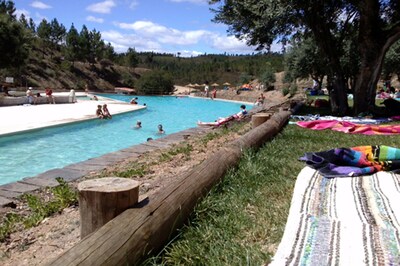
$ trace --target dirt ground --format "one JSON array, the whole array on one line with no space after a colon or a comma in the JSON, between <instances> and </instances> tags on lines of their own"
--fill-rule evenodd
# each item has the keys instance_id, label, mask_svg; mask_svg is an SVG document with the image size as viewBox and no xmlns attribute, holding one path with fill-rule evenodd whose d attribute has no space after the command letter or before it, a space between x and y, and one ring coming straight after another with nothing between
<instances>
[{"instance_id":1,"label":"dirt ground","mask_svg":"<svg viewBox=\"0 0 400 266\"><path fill-rule=\"evenodd\" d=\"M80 237L79 220L79 212L78 207L70 207L63 210L62 213L54 215L43 220L39 226L31 228L27 230L22 229L10 235L6 242L0 243L0 265L41 265L49 262L58 255L67 250L79 241ZM140 182L140 199L151 196L167 184L176 179L179 174L185 172L189 169L205 160L211 154L224 144L237 138L242 134L250 129L250 123L244 123L239 131L221 135L219 138L215 138L205 144L198 138L192 137L183 143L177 145L182 146L191 147L190 155L179 153L166 160L160 160L162 153L166 154L166 150L148 153L137 159L125 161L107 169L101 173L94 173L90 178L98 176L108 176L114 171L119 171L125 169L134 162L145 165L146 173L143 177L135 176L131 177ZM271 99L278 100L282 98L281 94L277 92L266 93L266 100ZM255 100L260 92L243 92L250 98ZM23 209L27 207L17 204L17 208ZM72 187L77 187L77 183L71 183ZM3 214L7 209L2 210Z\"/></svg>"}]
</instances>

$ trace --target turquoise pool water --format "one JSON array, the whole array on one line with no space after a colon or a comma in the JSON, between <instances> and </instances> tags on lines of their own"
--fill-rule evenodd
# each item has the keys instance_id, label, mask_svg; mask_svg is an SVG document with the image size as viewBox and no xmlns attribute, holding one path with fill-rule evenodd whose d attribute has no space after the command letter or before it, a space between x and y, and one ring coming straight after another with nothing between
<instances>
[{"instance_id":1,"label":"turquoise pool water","mask_svg":"<svg viewBox=\"0 0 400 266\"><path fill-rule=\"evenodd\" d=\"M146 103L148 109L114 116L112 120L94 120L38 130L12 136L0 137L0 185L20 180L25 177L30 177L54 168L60 168L67 165L103 155L107 153L123 149L133 145L145 142L148 137L155 139L163 136L157 134L157 125L162 124L167 134L181 131L188 128L195 127L198 120L205 121L212 121L221 116L227 116L238 112L240 103L236 103L206 99L187 98L138 96L140 105ZM128 102L133 96L113 95L101 95ZM142 121L142 129L134 128L137 120ZM109 109L112 114L112 104L108 104Z\"/></svg>"}]
</instances>

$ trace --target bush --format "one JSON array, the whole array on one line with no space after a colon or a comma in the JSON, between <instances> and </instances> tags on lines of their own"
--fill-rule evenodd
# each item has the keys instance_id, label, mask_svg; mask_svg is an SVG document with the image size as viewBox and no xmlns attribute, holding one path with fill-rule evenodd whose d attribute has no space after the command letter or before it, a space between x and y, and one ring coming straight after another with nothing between
<instances>
[{"instance_id":1,"label":"bush","mask_svg":"<svg viewBox=\"0 0 400 266\"><path fill-rule=\"evenodd\" d=\"M113 62L111 60L107 59L101 59L99 63L100 63L100 64L103 69L109 67L113 65Z\"/></svg>"},{"instance_id":2,"label":"bush","mask_svg":"<svg viewBox=\"0 0 400 266\"><path fill-rule=\"evenodd\" d=\"M144 73L138 81L137 88L139 94L169 94L173 92L174 88L174 83L172 77L168 73L164 71L157 70L155 71L151 71Z\"/></svg>"},{"instance_id":3,"label":"bush","mask_svg":"<svg viewBox=\"0 0 400 266\"><path fill-rule=\"evenodd\" d=\"M290 93L292 96L295 95L298 89L298 88L296 84L292 84L290 87Z\"/></svg>"},{"instance_id":4,"label":"bush","mask_svg":"<svg viewBox=\"0 0 400 266\"><path fill-rule=\"evenodd\" d=\"M289 94L290 90L288 87L284 87L282 90L282 95L285 96L288 94Z\"/></svg>"},{"instance_id":5,"label":"bush","mask_svg":"<svg viewBox=\"0 0 400 266\"><path fill-rule=\"evenodd\" d=\"M135 87L135 81L134 76L128 73L123 73L122 76L122 83L123 85L129 87L133 87L131 88Z\"/></svg>"}]
</instances>

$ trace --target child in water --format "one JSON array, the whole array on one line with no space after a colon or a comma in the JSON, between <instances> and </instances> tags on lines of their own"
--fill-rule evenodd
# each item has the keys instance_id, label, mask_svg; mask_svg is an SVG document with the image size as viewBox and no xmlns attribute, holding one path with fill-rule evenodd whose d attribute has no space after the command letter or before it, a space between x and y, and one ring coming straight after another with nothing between
<instances>
[{"instance_id":1,"label":"child in water","mask_svg":"<svg viewBox=\"0 0 400 266\"><path fill-rule=\"evenodd\" d=\"M158 126L158 132L156 133L160 134L164 134L165 132L163 129L163 127L160 123Z\"/></svg>"}]
</instances>

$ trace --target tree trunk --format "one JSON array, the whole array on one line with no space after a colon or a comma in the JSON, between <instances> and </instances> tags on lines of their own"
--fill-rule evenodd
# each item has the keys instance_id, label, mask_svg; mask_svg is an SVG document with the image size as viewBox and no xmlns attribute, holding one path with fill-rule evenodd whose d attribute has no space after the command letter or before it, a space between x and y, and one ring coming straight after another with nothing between
<instances>
[{"instance_id":1,"label":"tree trunk","mask_svg":"<svg viewBox=\"0 0 400 266\"><path fill-rule=\"evenodd\" d=\"M340 75L335 75L337 76L333 78L330 76L328 76L328 86L327 86L329 93L329 99L332 113L339 116L345 116L348 110L347 94L346 92L345 79Z\"/></svg>"},{"instance_id":2,"label":"tree trunk","mask_svg":"<svg viewBox=\"0 0 400 266\"><path fill-rule=\"evenodd\" d=\"M381 20L379 10L379 2L374 0L365 0L360 6L360 17L359 36L361 64L359 72L356 79L356 84L354 90L354 113L358 114L362 112L373 111L375 106L376 87L380 77L385 54L392 44L400 38L400 26L395 24L392 28L386 29L379 27Z\"/></svg>"},{"instance_id":3,"label":"tree trunk","mask_svg":"<svg viewBox=\"0 0 400 266\"><path fill-rule=\"evenodd\" d=\"M378 56L374 56L376 57L373 61L369 61L367 64L362 66L358 75L356 84L354 90L354 114L357 115L363 112L373 111L375 104L375 99L377 83L378 83L381 71L383 59L383 55Z\"/></svg>"}]
</instances>

